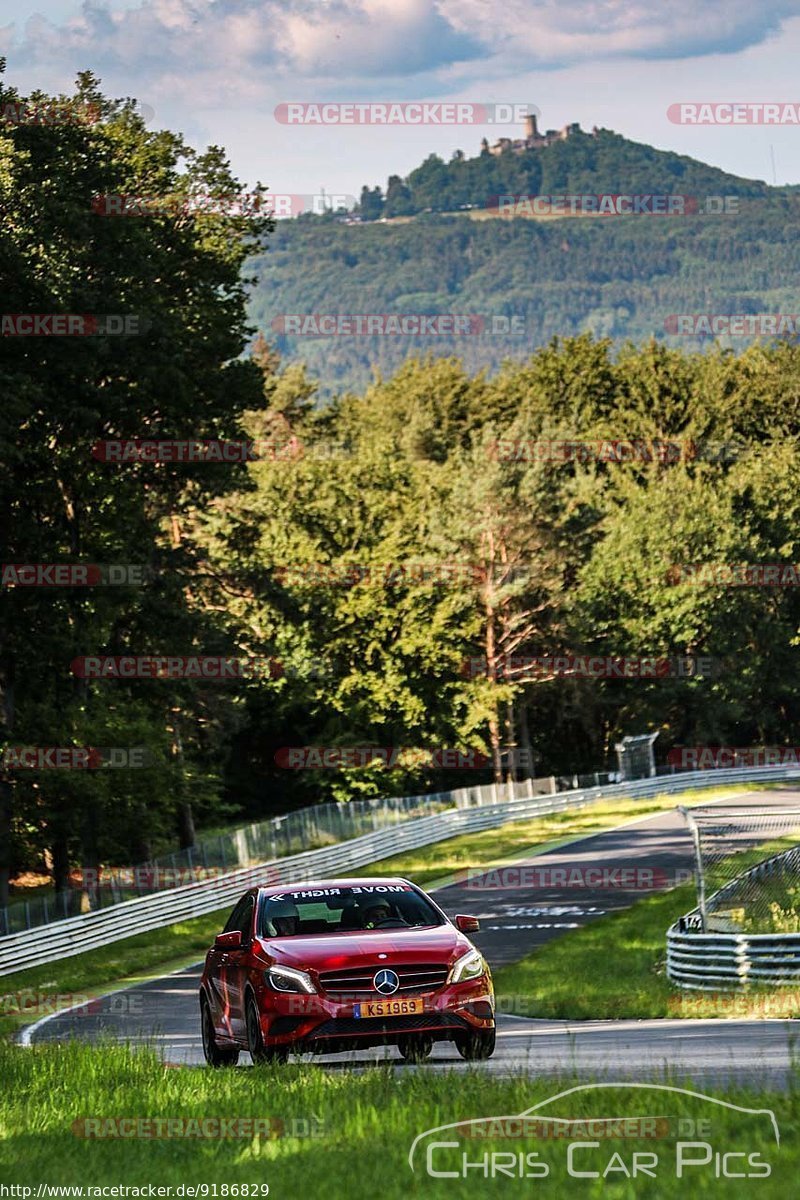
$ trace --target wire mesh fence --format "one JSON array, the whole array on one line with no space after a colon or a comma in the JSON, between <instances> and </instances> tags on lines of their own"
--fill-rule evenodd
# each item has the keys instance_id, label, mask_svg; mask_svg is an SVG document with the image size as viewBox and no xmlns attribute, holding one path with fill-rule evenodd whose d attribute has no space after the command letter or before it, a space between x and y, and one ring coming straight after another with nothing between
<instances>
[{"instance_id":1,"label":"wire mesh fence","mask_svg":"<svg viewBox=\"0 0 800 1200\"><path fill-rule=\"evenodd\" d=\"M706 932L785 933L800 931L800 808L770 803L766 799L763 805L696 806L691 809L681 808L694 842L698 896L699 928Z\"/></svg>"}]
</instances>

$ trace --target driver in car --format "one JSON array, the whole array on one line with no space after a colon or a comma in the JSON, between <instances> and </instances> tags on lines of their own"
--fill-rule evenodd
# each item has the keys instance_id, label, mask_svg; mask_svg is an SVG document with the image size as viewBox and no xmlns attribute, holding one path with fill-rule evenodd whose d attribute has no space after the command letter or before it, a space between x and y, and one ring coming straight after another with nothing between
<instances>
[{"instance_id":1,"label":"driver in car","mask_svg":"<svg viewBox=\"0 0 800 1200\"><path fill-rule=\"evenodd\" d=\"M300 921L298 908L291 900L279 899L268 904L266 911L266 931L269 936L295 936L299 931Z\"/></svg>"},{"instance_id":2,"label":"driver in car","mask_svg":"<svg viewBox=\"0 0 800 1200\"><path fill-rule=\"evenodd\" d=\"M387 922L398 925L408 924L397 914L393 913L387 901L383 900L375 900L364 910L364 929L371 929L379 927Z\"/></svg>"}]
</instances>

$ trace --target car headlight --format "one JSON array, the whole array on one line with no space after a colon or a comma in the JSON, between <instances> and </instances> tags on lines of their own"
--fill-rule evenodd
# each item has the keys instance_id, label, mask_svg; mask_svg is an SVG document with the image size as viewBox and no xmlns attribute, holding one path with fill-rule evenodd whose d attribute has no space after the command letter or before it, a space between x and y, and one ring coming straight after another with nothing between
<instances>
[{"instance_id":1,"label":"car headlight","mask_svg":"<svg viewBox=\"0 0 800 1200\"><path fill-rule=\"evenodd\" d=\"M278 992L315 994L316 990L310 975L306 972L286 966L273 966L264 973L266 981L271 988Z\"/></svg>"},{"instance_id":2,"label":"car headlight","mask_svg":"<svg viewBox=\"0 0 800 1200\"><path fill-rule=\"evenodd\" d=\"M456 983L476 978L485 973L486 965L482 955L475 949L471 949L457 959L451 968L449 982Z\"/></svg>"}]
</instances>

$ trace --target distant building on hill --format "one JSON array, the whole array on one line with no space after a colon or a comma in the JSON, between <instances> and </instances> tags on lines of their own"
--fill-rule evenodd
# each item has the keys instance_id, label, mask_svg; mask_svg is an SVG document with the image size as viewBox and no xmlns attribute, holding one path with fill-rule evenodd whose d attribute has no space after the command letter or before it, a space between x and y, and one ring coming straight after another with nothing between
<instances>
[{"instance_id":1,"label":"distant building on hill","mask_svg":"<svg viewBox=\"0 0 800 1200\"><path fill-rule=\"evenodd\" d=\"M483 138L481 146L482 150L496 156L505 152L522 153L527 150L543 148L559 141L563 141L581 132L580 124L577 122L566 125L560 130L548 130L543 133L538 130L536 114L529 114L525 119L525 137L520 139L501 138L490 146L487 139ZM591 136L597 136L598 128L594 126L591 132Z\"/></svg>"}]
</instances>

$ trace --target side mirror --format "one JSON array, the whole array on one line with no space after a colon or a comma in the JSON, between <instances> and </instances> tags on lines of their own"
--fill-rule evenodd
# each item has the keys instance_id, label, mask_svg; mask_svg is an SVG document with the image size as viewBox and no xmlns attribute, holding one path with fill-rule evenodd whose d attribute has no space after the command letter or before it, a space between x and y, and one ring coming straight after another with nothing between
<instances>
[{"instance_id":1,"label":"side mirror","mask_svg":"<svg viewBox=\"0 0 800 1200\"><path fill-rule=\"evenodd\" d=\"M222 950L229 950L241 948L242 944L242 935L241 930L232 930L232 931L219 934L215 937L214 944L214 948Z\"/></svg>"},{"instance_id":2,"label":"side mirror","mask_svg":"<svg viewBox=\"0 0 800 1200\"><path fill-rule=\"evenodd\" d=\"M468 933L478 932L480 929L480 923L478 918L468 915L457 915L455 918L455 925L461 932Z\"/></svg>"}]
</instances>

